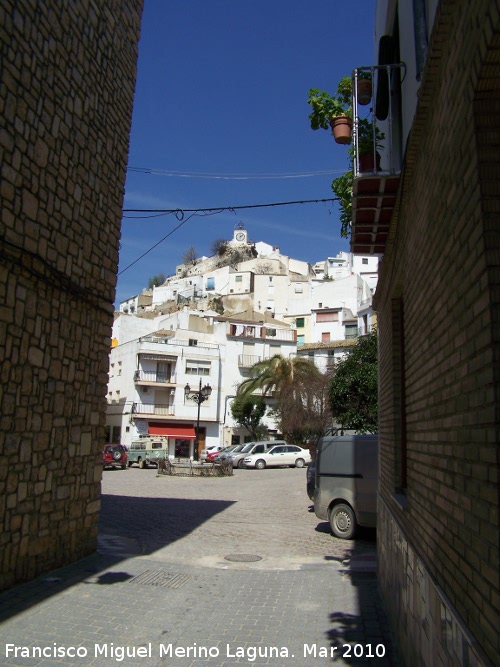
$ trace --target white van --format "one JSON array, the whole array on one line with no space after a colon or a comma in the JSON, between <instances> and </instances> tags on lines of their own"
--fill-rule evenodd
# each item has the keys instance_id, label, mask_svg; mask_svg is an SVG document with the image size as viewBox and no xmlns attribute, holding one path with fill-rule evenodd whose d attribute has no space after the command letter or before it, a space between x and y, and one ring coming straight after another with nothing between
<instances>
[{"instance_id":1,"label":"white van","mask_svg":"<svg viewBox=\"0 0 500 667\"><path fill-rule=\"evenodd\" d=\"M321 438L318 444L315 472L314 509L316 515L319 519L328 520L334 536L346 539L353 539L357 526L375 527L377 519L378 457L378 435L367 434L359 435L326 436Z\"/></svg>"}]
</instances>

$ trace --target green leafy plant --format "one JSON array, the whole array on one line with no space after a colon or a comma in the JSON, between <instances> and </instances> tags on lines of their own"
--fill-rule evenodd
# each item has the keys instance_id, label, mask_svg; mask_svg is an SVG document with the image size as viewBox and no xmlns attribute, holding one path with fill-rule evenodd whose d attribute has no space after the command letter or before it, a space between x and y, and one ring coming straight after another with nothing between
<instances>
[{"instance_id":1,"label":"green leafy plant","mask_svg":"<svg viewBox=\"0 0 500 667\"><path fill-rule=\"evenodd\" d=\"M351 94L351 78L346 76L341 79L338 85L336 95L331 95L326 92L316 88L311 88L309 92L308 103L312 109L309 117L312 130L322 129L329 130L331 119L344 116L352 118Z\"/></svg>"},{"instance_id":2,"label":"green leafy plant","mask_svg":"<svg viewBox=\"0 0 500 667\"><path fill-rule=\"evenodd\" d=\"M371 118L359 118L357 127L358 137L357 142L359 154L360 156L377 152L383 150L383 146L382 142L385 138L385 134L375 125L372 122ZM355 148L348 149L353 152L354 155Z\"/></svg>"},{"instance_id":3,"label":"green leafy plant","mask_svg":"<svg viewBox=\"0 0 500 667\"><path fill-rule=\"evenodd\" d=\"M331 186L333 191L337 198L340 211L341 233L341 237L348 238L349 234L352 217L353 174L352 168L333 181Z\"/></svg>"},{"instance_id":4,"label":"green leafy plant","mask_svg":"<svg viewBox=\"0 0 500 667\"><path fill-rule=\"evenodd\" d=\"M267 407L262 396L246 395L237 395L234 399L231 406L231 413L234 420L240 425L247 429L251 433L252 438L257 439L267 430L261 421L266 412Z\"/></svg>"},{"instance_id":5,"label":"green leafy plant","mask_svg":"<svg viewBox=\"0 0 500 667\"><path fill-rule=\"evenodd\" d=\"M360 80L372 80L372 75L371 71L368 70L358 69L357 74L357 79Z\"/></svg>"},{"instance_id":6,"label":"green leafy plant","mask_svg":"<svg viewBox=\"0 0 500 667\"><path fill-rule=\"evenodd\" d=\"M360 432L378 432L378 368L377 333L375 329L371 334L360 338L346 358L336 362L329 389L329 397L330 407L334 420L344 428L354 429Z\"/></svg>"}]
</instances>

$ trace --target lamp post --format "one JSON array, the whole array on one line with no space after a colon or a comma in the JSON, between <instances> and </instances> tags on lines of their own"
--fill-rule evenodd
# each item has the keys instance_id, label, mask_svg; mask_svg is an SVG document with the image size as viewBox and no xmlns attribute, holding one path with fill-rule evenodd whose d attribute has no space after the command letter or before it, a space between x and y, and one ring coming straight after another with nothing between
<instances>
[{"instance_id":1,"label":"lamp post","mask_svg":"<svg viewBox=\"0 0 500 667\"><path fill-rule=\"evenodd\" d=\"M212 392L212 389L209 384L202 387L202 381L200 377L199 390L192 390L187 383L184 389L185 398L190 399L196 402L198 406L197 414L196 437L194 445L193 457L194 461L198 459L199 428L200 416L200 405L209 398Z\"/></svg>"}]
</instances>

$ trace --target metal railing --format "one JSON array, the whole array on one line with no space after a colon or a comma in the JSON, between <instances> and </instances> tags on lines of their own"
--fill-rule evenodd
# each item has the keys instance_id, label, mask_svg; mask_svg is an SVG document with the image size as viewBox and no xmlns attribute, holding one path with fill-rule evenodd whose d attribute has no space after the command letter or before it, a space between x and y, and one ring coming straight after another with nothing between
<instances>
[{"instance_id":1,"label":"metal railing","mask_svg":"<svg viewBox=\"0 0 500 667\"><path fill-rule=\"evenodd\" d=\"M175 415L174 406L166 404L158 404L138 403L134 403L131 410L132 414L143 414L163 416L171 416Z\"/></svg>"},{"instance_id":2,"label":"metal railing","mask_svg":"<svg viewBox=\"0 0 500 667\"><path fill-rule=\"evenodd\" d=\"M401 171L400 126L399 120L401 112L399 105L400 96L399 89L407 67L403 62L388 65L359 67L353 70L353 169L355 178L378 173L396 174ZM362 82L371 81L372 87L371 96L364 98L361 89Z\"/></svg>"},{"instance_id":3,"label":"metal railing","mask_svg":"<svg viewBox=\"0 0 500 667\"><path fill-rule=\"evenodd\" d=\"M177 339L165 336L147 335L149 336L144 336L139 339L139 343L145 343L184 347L196 347L206 349L219 349L219 344L193 339L183 340L185 339Z\"/></svg>"},{"instance_id":4,"label":"metal railing","mask_svg":"<svg viewBox=\"0 0 500 667\"><path fill-rule=\"evenodd\" d=\"M160 372L152 371L136 370L134 373L134 382L146 382L162 384L176 384L176 375Z\"/></svg>"},{"instance_id":5,"label":"metal railing","mask_svg":"<svg viewBox=\"0 0 500 667\"><path fill-rule=\"evenodd\" d=\"M238 366L242 368L249 368L261 360L260 356L240 354L238 357Z\"/></svg>"}]
</instances>

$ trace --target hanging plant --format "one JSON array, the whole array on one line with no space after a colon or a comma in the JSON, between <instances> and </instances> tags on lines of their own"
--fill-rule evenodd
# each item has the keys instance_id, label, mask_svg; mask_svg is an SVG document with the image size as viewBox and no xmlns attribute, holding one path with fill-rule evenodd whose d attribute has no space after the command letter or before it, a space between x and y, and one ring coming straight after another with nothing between
<instances>
[{"instance_id":1,"label":"hanging plant","mask_svg":"<svg viewBox=\"0 0 500 667\"><path fill-rule=\"evenodd\" d=\"M312 108L309 118L312 130L324 129L327 130L331 128L332 132L337 143L346 144L351 142L352 118L351 93L352 89L351 79L347 76L342 78L338 85L337 92L335 95L314 88L309 91L308 103Z\"/></svg>"},{"instance_id":2,"label":"hanging plant","mask_svg":"<svg viewBox=\"0 0 500 667\"><path fill-rule=\"evenodd\" d=\"M362 70L358 70L356 83L357 97L358 104L365 106L371 103L373 86L372 81L372 75L371 71Z\"/></svg>"}]
</instances>

